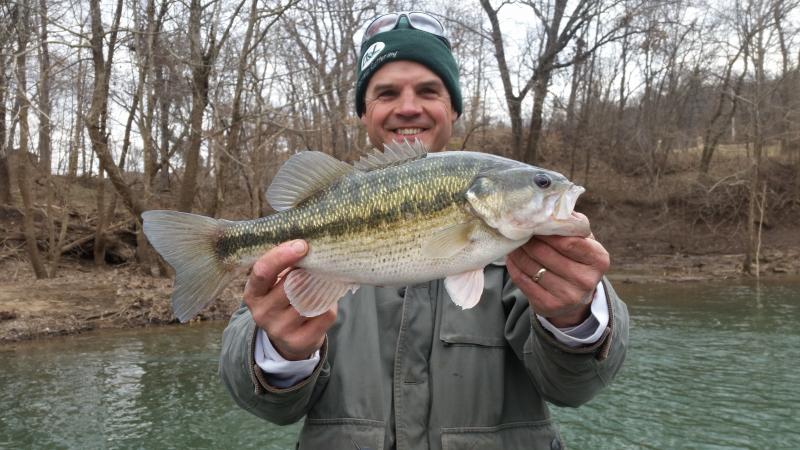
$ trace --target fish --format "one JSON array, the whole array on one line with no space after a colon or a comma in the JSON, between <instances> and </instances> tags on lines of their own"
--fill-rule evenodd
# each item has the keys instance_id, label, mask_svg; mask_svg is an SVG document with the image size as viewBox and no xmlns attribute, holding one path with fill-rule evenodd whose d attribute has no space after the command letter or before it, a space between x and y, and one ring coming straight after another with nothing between
<instances>
[{"instance_id":1,"label":"fish","mask_svg":"<svg viewBox=\"0 0 800 450\"><path fill-rule=\"evenodd\" d=\"M295 153L279 169L265 194L275 213L255 220L232 221L167 210L153 210L142 213L143 231L154 248L175 270L172 304L174 314L182 323L191 319L216 298L236 276L246 272L264 252L288 240L303 239L308 242L308 252L285 277L284 289L291 304L302 316L313 317L326 311L349 292L355 293L361 285L404 286L442 278L451 301L466 310L478 304L484 287L483 269L527 242L534 235L588 236L591 232L587 218L574 213L575 202L585 189L556 172L487 153L467 151L429 152L423 143L417 141L387 144L382 152L376 149L352 164L315 150Z\"/></svg>"}]
</instances>

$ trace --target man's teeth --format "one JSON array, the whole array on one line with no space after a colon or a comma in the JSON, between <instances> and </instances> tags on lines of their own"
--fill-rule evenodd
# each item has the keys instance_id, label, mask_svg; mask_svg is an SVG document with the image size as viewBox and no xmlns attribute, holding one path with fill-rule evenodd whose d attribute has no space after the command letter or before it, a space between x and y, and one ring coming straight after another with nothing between
<instances>
[{"instance_id":1,"label":"man's teeth","mask_svg":"<svg viewBox=\"0 0 800 450\"><path fill-rule=\"evenodd\" d=\"M418 134L422 132L422 128L401 128L403 129L398 129L395 131L397 134L404 135L411 135Z\"/></svg>"}]
</instances>

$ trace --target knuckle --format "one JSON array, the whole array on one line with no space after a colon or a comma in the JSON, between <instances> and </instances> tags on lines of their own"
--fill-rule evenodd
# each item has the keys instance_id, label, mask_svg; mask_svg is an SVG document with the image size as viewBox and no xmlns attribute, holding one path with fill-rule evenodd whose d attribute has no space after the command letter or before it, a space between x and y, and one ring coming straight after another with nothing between
<instances>
[{"instance_id":1,"label":"knuckle","mask_svg":"<svg viewBox=\"0 0 800 450\"><path fill-rule=\"evenodd\" d=\"M611 264L611 259L609 253L605 251L603 251L600 255L597 267L601 270L602 273L605 273L610 268Z\"/></svg>"},{"instance_id":2,"label":"knuckle","mask_svg":"<svg viewBox=\"0 0 800 450\"><path fill-rule=\"evenodd\" d=\"M593 290L596 286L599 280L598 277L593 274L586 274L579 277L576 281L576 286L582 291L586 291Z\"/></svg>"},{"instance_id":3,"label":"knuckle","mask_svg":"<svg viewBox=\"0 0 800 450\"><path fill-rule=\"evenodd\" d=\"M275 271L270 260L263 257L258 259L253 266L251 275L260 279L267 279L275 277Z\"/></svg>"}]
</instances>

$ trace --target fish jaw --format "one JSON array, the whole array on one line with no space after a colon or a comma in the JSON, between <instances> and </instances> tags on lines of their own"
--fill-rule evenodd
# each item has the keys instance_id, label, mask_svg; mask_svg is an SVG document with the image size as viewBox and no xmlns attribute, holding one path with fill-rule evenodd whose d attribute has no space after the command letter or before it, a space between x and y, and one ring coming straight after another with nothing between
<instances>
[{"instance_id":1,"label":"fish jaw","mask_svg":"<svg viewBox=\"0 0 800 450\"><path fill-rule=\"evenodd\" d=\"M534 196L525 207L512 211L500 220L491 225L502 234L512 240L526 240L535 235L587 236L591 234L589 222L587 218L574 212L574 207L579 196L586 190L582 187L573 184L559 195L549 195L542 198Z\"/></svg>"},{"instance_id":2,"label":"fish jaw","mask_svg":"<svg viewBox=\"0 0 800 450\"><path fill-rule=\"evenodd\" d=\"M556 202L553 214L553 218L556 220L568 220L572 214L576 203L580 195L585 192L585 188L573 184L570 188L559 197Z\"/></svg>"}]
</instances>

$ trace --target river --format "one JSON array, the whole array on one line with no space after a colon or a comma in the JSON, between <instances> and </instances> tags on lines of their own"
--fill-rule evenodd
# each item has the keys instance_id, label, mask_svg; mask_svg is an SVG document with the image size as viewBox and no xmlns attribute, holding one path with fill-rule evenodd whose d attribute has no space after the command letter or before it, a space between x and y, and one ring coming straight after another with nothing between
<instances>
[{"instance_id":1,"label":"river","mask_svg":"<svg viewBox=\"0 0 800 450\"><path fill-rule=\"evenodd\" d=\"M685 284L615 285L629 306L632 322L628 359L614 384L591 402L578 409L552 408L568 446L576 449L799 449L800 441L800 283L750 285L689 283ZM236 408L219 382L216 371L222 323L213 323L144 329L97 332L71 337L0 346L0 448L160 448L240 448L292 449L298 426L278 427L266 423Z\"/></svg>"}]
</instances>

